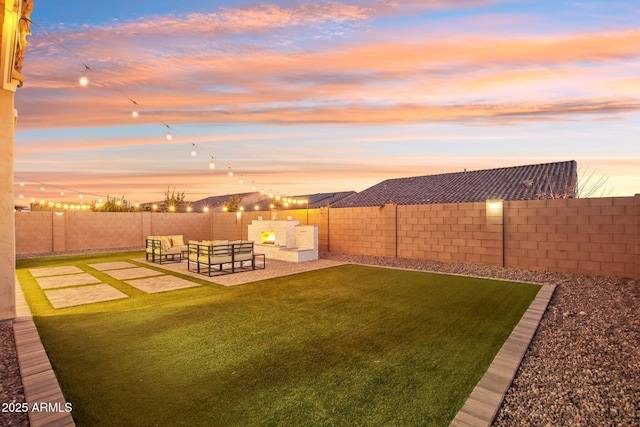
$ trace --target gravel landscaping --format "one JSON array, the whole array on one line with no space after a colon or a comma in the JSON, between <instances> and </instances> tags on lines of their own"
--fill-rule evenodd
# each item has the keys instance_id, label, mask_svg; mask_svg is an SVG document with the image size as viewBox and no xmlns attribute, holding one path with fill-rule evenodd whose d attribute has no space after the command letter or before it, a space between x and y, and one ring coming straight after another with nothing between
<instances>
[{"instance_id":1,"label":"gravel landscaping","mask_svg":"<svg viewBox=\"0 0 640 427\"><path fill-rule=\"evenodd\" d=\"M620 278L552 273L464 264L453 264L419 260L334 254L322 254L322 258L365 264L495 278L515 281L557 285L554 295L493 424L495 426L557 426L561 425L582 426L640 426L640 305L640 282ZM11 324L0 324L0 390L3 402L23 402L24 398L16 357ZM24 426L29 424L25 413L1 413L0 424L4 426Z\"/></svg>"},{"instance_id":2,"label":"gravel landscaping","mask_svg":"<svg viewBox=\"0 0 640 427\"><path fill-rule=\"evenodd\" d=\"M25 399L19 370L13 333L13 328L11 323L0 323L0 394L3 407L0 413L0 425L5 426L29 426L28 415L26 412L14 411L10 404L16 404L24 403Z\"/></svg>"}]
</instances>

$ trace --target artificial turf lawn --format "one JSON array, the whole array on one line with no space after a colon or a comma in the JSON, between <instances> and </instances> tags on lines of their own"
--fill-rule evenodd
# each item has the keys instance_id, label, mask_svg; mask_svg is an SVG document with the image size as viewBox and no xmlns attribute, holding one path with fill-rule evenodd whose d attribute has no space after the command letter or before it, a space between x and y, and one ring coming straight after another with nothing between
<instances>
[{"instance_id":1,"label":"artificial turf lawn","mask_svg":"<svg viewBox=\"0 0 640 427\"><path fill-rule=\"evenodd\" d=\"M18 276L34 313L34 319L67 401L73 403L73 418L79 426L115 425L262 426L268 425L297 426L355 425L378 426L448 425L473 389L512 330L537 293L540 286L465 277L347 265L227 288L209 283L200 287L148 295L105 275L104 281L130 295L127 299L58 310L52 309L26 268L75 265L98 276L86 263L130 260L135 254L112 255L18 261Z\"/></svg>"}]
</instances>

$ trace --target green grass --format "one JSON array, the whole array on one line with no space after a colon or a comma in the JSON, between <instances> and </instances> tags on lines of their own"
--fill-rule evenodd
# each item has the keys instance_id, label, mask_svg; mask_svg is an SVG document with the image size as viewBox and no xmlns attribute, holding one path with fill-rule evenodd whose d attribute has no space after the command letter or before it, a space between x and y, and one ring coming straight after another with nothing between
<instances>
[{"instance_id":1,"label":"green grass","mask_svg":"<svg viewBox=\"0 0 640 427\"><path fill-rule=\"evenodd\" d=\"M35 315L35 321L66 398L73 406L73 417L79 426L121 425L256 426L383 426L448 425L538 291L540 286L480 279L348 265L228 288L204 282L205 286L151 295L147 295L105 275L104 281L129 294L132 298L53 311L26 268L74 265L98 275L87 263L132 259L142 253L112 255L18 261L18 275Z\"/></svg>"}]
</instances>

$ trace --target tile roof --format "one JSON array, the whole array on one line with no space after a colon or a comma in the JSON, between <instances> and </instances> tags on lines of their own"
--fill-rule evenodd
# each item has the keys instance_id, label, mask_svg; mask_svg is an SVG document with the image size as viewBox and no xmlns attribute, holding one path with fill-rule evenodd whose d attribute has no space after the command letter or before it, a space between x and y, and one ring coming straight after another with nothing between
<instances>
[{"instance_id":1,"label":"tile roof","mask_svg":"<svg viewBox=\"0 0 640 427\"><path fill-rule=\"evenodd\" d=\"M268 198L268 196L263 195L259 192L251 192L247 193L230 194L219 196L213 196L200 200L191 203L193 210L197 212L201 211L206 205L212 211L222 211L223 205L227 202L231 196L238 195L242 200L240 204L245 210L250 211L257 205L260 211L266 211L270 210L270 204L275 203L278 209L286 209L282 203ZM355 194L355 191L346 191L344 192L320 193L305 195L290 196L290 198L298 200L308 200L310 209L331 205L337 201L349 196ZM293 205L288 209L294 209L307 208L306 204L302 205Z\"/></svg>"},{"instance_id":2,"label":"tile roof","mask_svg":"<svg viewBox=\"0 0 640 427\"><path fill-rule=\"evenodd\" d=\"M376 206L392 203L401 205L473 202L485 201L489 199L516 200L542 199L575 197L577 186L577 165L575 161L560 162L441 174L384 180L380 183L335 203L331 207L353 207Z\"/></svg>"}]
</instances>

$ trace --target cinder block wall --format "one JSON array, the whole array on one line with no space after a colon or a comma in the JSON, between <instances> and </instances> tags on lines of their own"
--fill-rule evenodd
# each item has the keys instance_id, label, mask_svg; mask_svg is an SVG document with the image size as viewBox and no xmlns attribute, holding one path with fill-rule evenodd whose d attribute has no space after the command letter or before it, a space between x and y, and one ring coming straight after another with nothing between
<instances>
[{"instance_id":1,"label":"cinder block wall","mask_svg":"<svg viewBox=\"0 0 640 427\"><path fill-rule=\"evenodd\" d=\"M502 226L503 222L502 207L490 207L485 203L463 203L458 204L422 205L398 206L398 256L402 257L443 261L485 264L503 266L503 243Z\"/></svg>"},{"instance_id":2,"label":"cinder block wall","mask_svg":"<svg viewBox=\"0 0 640 427\"><path fill-rule=\"evenodd\" d=\"M53 212L41 211L43 212L32 212L28 213L20 212L16 212L15 217L15 231L16 253L18 255L40 254L53 252Z\"/></svg>"},{"instance_id":3,"label":"cinder block wall","mask_svg":"<svg viewBox=\"0 0 640 427\"><path fill-rule=\"evenodd\" d=\"M637 202L640 196L631 197L526 201L506 203L505 218L506 266L562 272L637 277L638 243L639 238Z\"/></svg>"},{"instance_id":4,"label":"cinder block wall","mask_svg":"<svg viewBox=\"0 0 640 427\"><path fill-rule=\"evenodd\" d=\"M382 256L395 256L395 248L390 252L388 237L393 231L388 229L388 217L395 214L395 205L386 205L382 207L369 207L329 209L328 232L328 247L331 252L350 254Z\"/></svg>"},{"instance_id":5,"label":"cinder block wall","mask_svg":"<svg viewBox=\"0 0 640 427\"><path fill-rule=\"evenodd\" d=\"M394 257L483 264L519 268L640 278L640 195L628 197L505 202L494 207L487 203L471 203L403 206L385 205L380 207L303 209L277 212L278 220L297 219L302 224L317 225L319 229L319 248L321 252ZM186 240L221 239L230 240L247 239L248 225L260 216L270 220L271 212L245 212L239 217L234 213L112 213L66 212L61 215L50 212L16 213L16 251L18 255L73 251L143 247L146 235L165 234L183 234Z\"/></svg>"},{"instance_id":6,"label":"cinder block wall","mask_svg":"<svg viewBox=\"0 0 640 427\"><path fill-rule=\"evenodd\" d=\"M211 214L207 213L157 213L143 212L150 217L150 235L183 235L185 244L190 240L209 240L212 238L211 219ZM147 234L141 236L142 245Z\"/></svg>"},{"instance_id":7,"label":"cinder block wall","mask_svg":"<svg viewBox=\"0 0 640 427\"><path fill-rule=\"evenodd\" d=\"M61 215L54 215L55 220L64 220L64 224L56 224L54 230L64 237L64 251L71 251L126 248L142 247L141 222L141 213L115 213L81 212L65 212ZM56 243L60 240L56 237Z\"/></svg>"}]
</instances>

